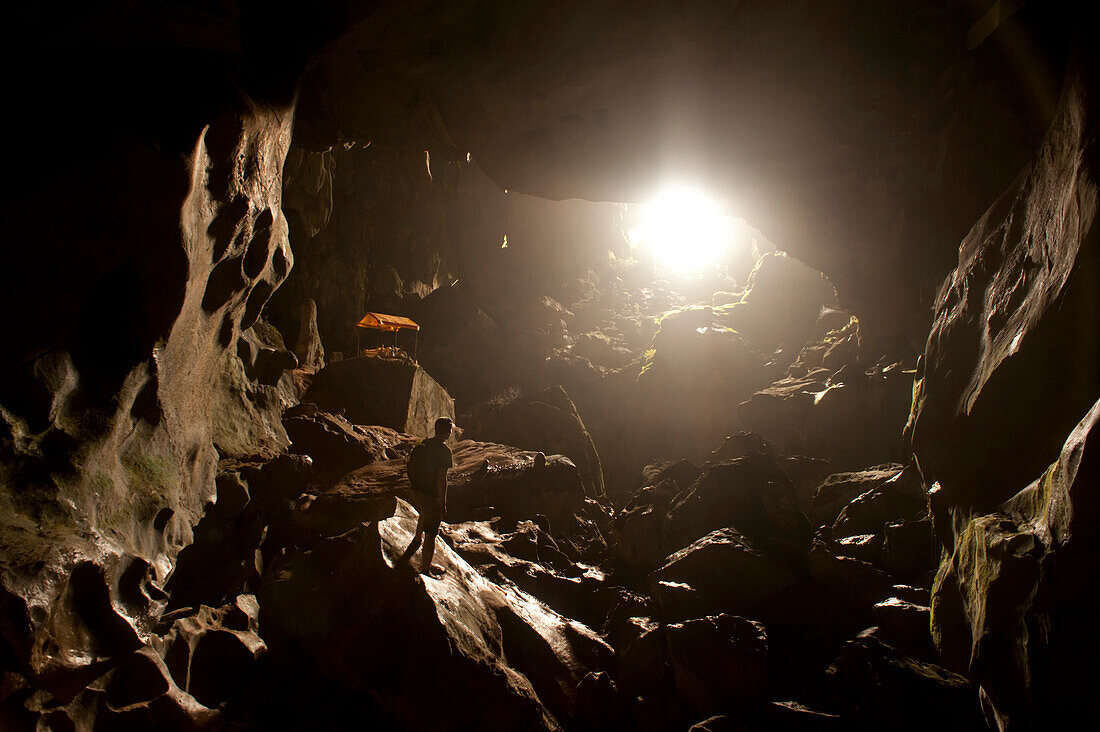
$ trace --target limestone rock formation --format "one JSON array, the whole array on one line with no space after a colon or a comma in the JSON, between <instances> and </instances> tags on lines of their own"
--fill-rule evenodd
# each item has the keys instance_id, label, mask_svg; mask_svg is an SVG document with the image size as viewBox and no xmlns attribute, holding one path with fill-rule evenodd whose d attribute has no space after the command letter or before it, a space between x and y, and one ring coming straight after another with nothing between
<instances>
[{"instance_id":1,"label":"limestone rock formation","mask_svg":"<svg viewBox=\"0 0 1100 732\"><path fill-rule=\"evenodd\" d=\"M1096 439L1100 410L1100 351L1097 345L1098 61L1087 4L1066 2L646 2L518 3L327 0L315 3L105 1L80 10L23 4L9 8L8 162L0 349L0 730L500 729L901 730L1070 728L1091 713L1100 651L1088 590L1099 562ZM479 441L458 441L434 576L398 560L419 518L407 502L406 455L439 416L456 416L452 394L463 400ZM650 245L645 202L674 177L703 189L723 216L748 218L726 253L697 271L673 271ZM354 324L366 309L409 315L423 326L414 358L360 359ZM701 231L684 223L674 247L703 243Z\"/></svg>"},{"instance_id":2,"label":"limestone rock formation","mask_svg":"<svg viewBox=\"0 0 1100 732\"><path fill-rule=\"evenodd\" d=\"M214 423L214 444L221 458L273 457L286 449L289 441L281 421L283 411L297 403L308 384L309 375L297 369L298 361L295 355L286 349L281 334L261 318L241 335L237 342L235 352L227 352L218 371L213 393Z\"/></svg>"},{"instance_id":3,"label":"limestone rock formation","mask_svg":"<svg viewBox=\"0 0 1100 732\"><path fill-rule=\"evenodd\" d=\"M1097 476L1096 437L1100 411L1099 402L1072 432L1060 456L1042 476L1002 505L1001 512L973 517L961 528L952 554L942 561L933 590L932 634L944 659L955 667L969 670L979 685L987 715L1002 729L1033 725L1040 718L1068 718L1085 703L1096 673L1090 661L1097 644L1074 586L1096 555L1095 499L1089 496Z\"/></svg>"},{"instance_id":4,"label":"limestone rock formation","mask_svg":"<svg viewBox=\"0 0 1100 732\"><path fill-rule=\"evenodd\" d=\"M596 448L574 404L561 386L555 386L537 394L512 400L503 404L491 404L477 412L464 422L465 434L470 438L512 445L520 448L565 455L573 461L581 472L586 495L595 499L605 495L603 472Z\"/></svg>"},{"instance_id":5,"label":"limestone rock formation","mask_svg":"<svg viewBox=\"0 0 1100 732\"><path fill-rule=\"evenodd\" d=\"M1083 54L1067 77L1057 115L1035 158L971 231L960 247L958 265L938 293L934 322L919 371L908 429L925 481L932 489L933 516L945 551L937 579L932 618L939 644L952 668L969 671L979 687L988 721L1003 730L1060 722L1083 710L1096 675L1092 669L1095 632L1084 631L1073 601L1046 600L1087 579L1091 540L1090 498L1078 503L1071 497L1090 484L1089 440L1100 386L1100 351L1090 333L1095 324L1097 270L1097 62L1090 54ZM1032 630L1038 622L1051 632Z\"/></svg>"},{"instance_id":6,"label":"limestone rock formation","mask_svg":"<svg viewBox=\"0 0 1100 732\"><path fill-rule=\"evenodd\" d=\"M416 363L406 359L369 356L349 359L330 364L314 376L310 388L301 399L317 404L323 410L341 414L355 425L380 425L422 438L430 437L434 432L434 422L441 417L454 418L454 403L447 391Z\"/></svg>"},{"instance_id":7,"label":"limestone rock formation","mask_svg":"<svg viewBox=\"0 0 1100 732\"><path fill-rule=\"evenodd\" d=\"M66 213L69 224L19 230L25 262L2 269L4 295L22 292L28 284L11 281L52 267L57 288L6 334L0 392L0 502L0 579L11 630L7 644L36 652L21 654L22 672L35 684L87 673L108 658L117 658L147 636L145 616L158 607L124 600L130 566L149 568L148 587L161 588L215 490L215 439L225 406L211 390L244 334L257 323L264 304L293 263L280 206L281 170L291 131L291 107L261 104L237 93L211 105L207 91L199 95L171 141L162 129L147 129L131 138L115 136L84 160L86 189L98 191L87 200L87 211ZM21 220L60 221L56 212L28 209ZM59 168L40 160L60 181L73 179L68 162ZM277 436L280 425L253 423ZM77 224L102 217L102 224Z\"/></svg>"},{"instance_id":8,"label":"limestone rock formation","mask_svg":"<svg viewBox=\"0 0 1100 732\"><path fill-rule=\"evenodd\" d=\"M413 437L387 427L353 425L341 416L322 411L315 404L306 402L283 412L283 421L290 443L288 448L291 453L310 456L317 473L332 481L351 471L370 463L394 458L410 449L415 441Z\"/></svg>"},{"instance_id":9,"label":"limestone rock formation","mask_svg":"<svg viewBox=\"0 0 1100 732\"><path fill-rule=\"evenodd\" d=\"M393 563L409 541L417 516L403 501L398 503L395 517L322 541L307 553L279 568L261 593L262 625L320 669L326 669L333 684L368 689L388 716L401 724L422 727L436 725L516 725L525 729L557 728L558 724L544 703L565 712L578 684L588 670L608 662L610 651L591 631L556 614L515 587L493 585L444 544L437 548L436 561L446 570L440 580L424 577ZM437 704L418 703L408 689L430 690ZM406 644L415 637L418 653L407 653ZM349 605L358 609L354 621L346 613ZM530 677L514 668L525 668Z\"/></svg>"},{"instance_id":10,"label":"limestone rock formation","mask_svg":"<svg viewBox=\"0 0 1100 732\"><path fill-rule=\"evenodd\" d=\"M1050 120L1072 21L1061 6L1026 8L967 38L985 10L957 4L882 3L872 8L847 0L822 8L756 3L685 8L662 1L625 15L615 2L594 2L558 16L538 2L520 9L475 11L472 2L453 3L444 14L418 6L374 14L344 36L305 81L310 93L301 103L310 127L300 130L315 150L346 141L384 140L430 154L434 171L470 155L501 188L560 199L641 201L670 164L713 187L774 241L791 242L790 252L833 276L874 331L904 331L905 313L918 305L920 288L938 280L961 236L1016 172ZM1007 38L1023 33L1029 43L1013 45L1032 77L1023 100L1018 66L1007 62ZM477 36L476 51L452 40ZM346 88L377 90L376 94L346 95Z\"/></svg>"},{"instance_id":11,"label":"limestone rock formation","mask_svg":"<svg viewBox=\"0 0 1100 732\"><path fill-rule=\"evenodd\" d=\"M1054 459L1062 441L1100 393L1100 347L1095 339L1082 336L1095 320L1097 269L1097 154L1094 136L1098 112L1090 68L1079 68L1067 78L1057 117L1035 158L973 228L961 244L957 268L947 277L936 298L936 316L917 378L908 430L927 481L939 481L951 506L989 510L1013 494ZM983 449L991 442L1002 449Z\"/></svg>"},{"instance_id":12,"label":"limestone rock formation","mask_svg":"<svg viewBox=\"0 0 1100 732\"><path fill-rule=\"evenodd\" d=\"M317 305L313 299L308 299L303 303L299 323L299 331L294 351L300 365L309 367L315 370L319 370L324 367L324 348L320 338L317 321Z\"/></svg>"}]
</instances>

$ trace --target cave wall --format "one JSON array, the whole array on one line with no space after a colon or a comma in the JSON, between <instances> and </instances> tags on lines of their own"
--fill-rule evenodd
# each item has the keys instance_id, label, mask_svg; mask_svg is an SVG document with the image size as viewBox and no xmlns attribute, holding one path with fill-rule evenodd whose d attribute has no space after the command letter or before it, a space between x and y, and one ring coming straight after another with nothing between
<instances>
[{"instance_id":1,"label":"cave wall","mask_svg":"<svg viewBox=\"0 0 1100 732\"><path fill-rule=\"evenodd\" d=\"M232 395L219 393L222 373L237 356L238 340L257 322L264 304L294 263L281 208L283 163L292 134L293 84L275 70L264 85L251 86L252 61L263 46L247 38L259 29L240 19L234 6L198 9L168 5L131 14L122 6L53 18L32 9L11 22L37 44L38 69L12 80L20 137L10 161L25 174L18 191L4 201L10 236L0 277L7 319L0 357L0 587L4 665L63 700L103 671L106 660L138 647L164 604L163 583L215 492L216 425L242 421ZM16 43L6 53L28 52Z\"/></svg>"},{"instance_id":2,"label":"cave wall","mask_svg":"<svg viewBox=\"0 0 1100 732\"><path fill-rule=\"evenodd\" d=\"M1029 164L962 241L957 268L946 279L937 296L935 318L918 373L907 431L932 499L943 554L933 593L933 634L943 656L978 682L988 720L1000 730L1061 726L1087 710L1098 677L1095 668L1096 632L1081 605L1081 592L1092 584L1097 560L1096 460L1097 398L1100 394L1100 350L1096 336L1100 297L1100 228L1097 224L1100 105L1097 54L1083 44L1066 79L1058 111L1044 141Z\"/></svg>"}]
</instances>

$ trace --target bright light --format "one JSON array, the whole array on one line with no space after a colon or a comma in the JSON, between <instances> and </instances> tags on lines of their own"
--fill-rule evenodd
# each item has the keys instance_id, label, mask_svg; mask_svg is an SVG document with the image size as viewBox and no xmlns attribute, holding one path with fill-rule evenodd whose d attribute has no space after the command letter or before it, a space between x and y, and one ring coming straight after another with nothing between
<instances>
[{"instance_id":1,"label":"bright light","mask_svg":"<svg viewBox=\"0 0 1100 732\"><path fill-rule=\"evenodd\" d=\"M719 260L734 240L737 222L734 218L723 215L718 205L698 190L686 186L679 185L663 188L652 202L643 206L637 225L629 230L628 237L632 247L645 245L660 265L669 270L682 274L697 272Z\"/></svg>"}]
</instances>

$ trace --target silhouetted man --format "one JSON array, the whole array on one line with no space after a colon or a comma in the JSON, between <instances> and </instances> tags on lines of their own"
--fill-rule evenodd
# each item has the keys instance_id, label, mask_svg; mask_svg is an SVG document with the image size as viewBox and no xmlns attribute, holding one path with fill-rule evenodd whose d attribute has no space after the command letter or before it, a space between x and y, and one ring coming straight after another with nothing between
<instances>
[{"instance_id":1,"label":"silhouetted man","mask_svg":"<svg viewBox=\"0 0 1100 732\"><path fill-rule=\"evenodd\" d=\"M450 419L443 417L435 421L434 436L420 443L411 453L407 465L407 471L410 483L410 501L418 511L419 517L412 540L402 556L401 561L409 561L423 540L421 572L437 575L443 572L442 568L432 565L436 537L441 519L446 510L447 486L447 471L453 464L452 454L444 442L449 438L453 426Z\"/></svg>"}]
</instances>

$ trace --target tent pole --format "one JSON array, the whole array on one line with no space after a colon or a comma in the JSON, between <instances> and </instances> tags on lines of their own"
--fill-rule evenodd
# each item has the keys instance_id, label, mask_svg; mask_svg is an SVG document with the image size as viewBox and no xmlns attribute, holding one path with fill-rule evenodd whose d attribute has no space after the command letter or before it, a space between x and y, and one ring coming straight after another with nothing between
<instances>
[{"instance_id":1,"label":"tent pole","mask_svg":"<svg viewBox=\"0 0 1100 732\"><path fill-rule=\"evenodd\" d=\"M418 331L414 331L414 362L417 362L418 355Z\"/></svg>"}]
</instances>

